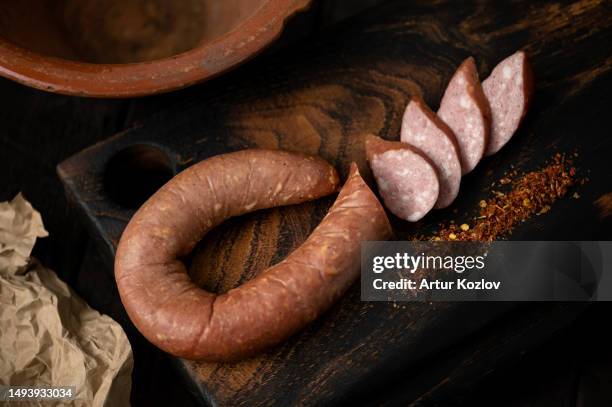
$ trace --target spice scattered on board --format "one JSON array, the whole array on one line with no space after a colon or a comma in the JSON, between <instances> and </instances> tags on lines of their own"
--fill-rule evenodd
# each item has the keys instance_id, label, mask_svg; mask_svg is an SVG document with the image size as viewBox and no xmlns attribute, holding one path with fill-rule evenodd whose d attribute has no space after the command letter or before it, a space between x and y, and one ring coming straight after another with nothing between
<instances>
[{"instance_id":1,"label":"spice scattered on board","mask_svg":"<svg viewBox=\"0 0 612 407\"><path fill-rule=\"evenodd\" d=\"M508 235L518 223L522 222L533 216L544 214L549 211L552 203L566 194L569 187L576 183L576 170L571 159L558 152L546 166L538 170L520 176L514 168L500 180L498 184L510 186L508 191L493 190L493 197L479 202L479 215L470 222L466 222L457 227L457 223L452 222L447 226L443 225L431 240L446 240L467 241L471 240L486 241L491 241Z\"/></svg>"}]
</instances>

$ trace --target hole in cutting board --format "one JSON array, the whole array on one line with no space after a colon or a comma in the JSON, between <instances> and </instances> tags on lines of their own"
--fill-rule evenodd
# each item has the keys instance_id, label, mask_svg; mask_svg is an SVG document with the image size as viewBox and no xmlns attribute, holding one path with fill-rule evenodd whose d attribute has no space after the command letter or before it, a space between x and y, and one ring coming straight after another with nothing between
<instances>
[{"instance_id":1,"label":"hole in cutting board","mask_svg":"<svg viewBox=\"0 0 612 407\"><path fill-rule=\"evenodd\" d=\"M112 201L126 208L133 209L140 207L150 196L175 175L175 169L168 155L159 148L144 144L138 144L125 148L114 155L107 164L104 175L104 189Z\"/></svg>"}]
</instances>

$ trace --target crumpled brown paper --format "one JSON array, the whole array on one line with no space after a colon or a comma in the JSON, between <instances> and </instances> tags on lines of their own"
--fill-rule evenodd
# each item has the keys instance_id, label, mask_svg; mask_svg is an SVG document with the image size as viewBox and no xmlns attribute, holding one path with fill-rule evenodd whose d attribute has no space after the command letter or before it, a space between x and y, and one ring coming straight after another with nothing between
<instances>
[{"instance_id":1,"label":"crumpled brown paper","mask_svg":"<svg viewBox=\"0 0 612 407\"><path fill-rule=\"evenodd\" d=\"M129 406L133 360L130 344L122 328L112 319L93 310L50 270L28 259L37 237L47 236L39 213L19 194L10 202L0 203L0 384L15 386L76 386L76 399L69 402L30 401L28 405Z\"/></svg>"},{"instance_id":2,"label":"crumpled brown paper","mask_svg":"<svg viewBox=\"0 0 612 407\"><path fill-rule=\"evenodd\" d=\"M0 273L5 274L14 274L22 268L27 265L30 254L37 237L45 237L49 235L44 228L40 214L25 200L20 193L10 202L0 202Z\"/></svg>"}]
</instances>

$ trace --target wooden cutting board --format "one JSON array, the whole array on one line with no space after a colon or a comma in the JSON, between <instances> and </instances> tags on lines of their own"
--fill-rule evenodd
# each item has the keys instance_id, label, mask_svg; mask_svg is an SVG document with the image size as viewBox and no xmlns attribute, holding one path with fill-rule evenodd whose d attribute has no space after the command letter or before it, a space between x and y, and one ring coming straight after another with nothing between
<instances>
[{"instance_id":1,"label":"wooden cutting board","mask_svg":"<svg viewBox=\"0 0 612 407\"><path fill-rule=\"evenodd\" d=\"M612 10L604 1L475 3L397 1L375 8L304 43L262 58L242 69L191 91L175 106L130 129L85 150L62 163L57 170L69 196L79 208L108 261L110 274L115 245L138 204L168 177L198 161L220 153L254 146L316 153L333 163L344 177L352 160L366 170L362 139L366 131L397 140L403 111L412 94L420 93L435 110L447 83L461 60L473 54L484 78L499 60L521 48L531 55L536 77L535 100L528 117L510 144L463 179L461 194L451 208L435 212L416 225L392 219L398 238L433 232L439 223L466 217L475 213L479 200L489 198L487 187L513 165L523 172L543 165L556 152L578 152L577 166L590 180L578 189L579 199L568 197L554 204L550 212L520 225L511 238L526 240L566 239L571 240L608 239L610 222L598 218L592 202L612 190L612 172L607 162L612 153L608 121L611 87ZM458 398L478 380L570 321L583 306L552 304L533 305L454 303L419 304L366 303L360 301L357 285L322 318L271 352L236 364L214 364L176 360L193 392L213 405L318 405L324 402L358 400L362 402L418 404ZM298 206L269 210L231 220L207 236L190 259L192 278L204 287L219 292L241 284L297 247L318 223L331 203L332 198ZM121 322L130 325L124 314Z\"/></svg>"}]
</instances>

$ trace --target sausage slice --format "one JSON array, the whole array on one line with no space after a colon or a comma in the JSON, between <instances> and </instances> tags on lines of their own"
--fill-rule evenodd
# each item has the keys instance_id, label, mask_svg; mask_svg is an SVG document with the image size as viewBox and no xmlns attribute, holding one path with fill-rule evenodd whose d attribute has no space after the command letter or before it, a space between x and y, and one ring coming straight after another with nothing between
<instances>
[{"instance_id":1,"label":"sausage slice","mask_svg":"<svg viewBox=\"0 0 612 407\"><path fill-rule=\"evenodd\" d=\"M500 62L493 70L491 74L482 84L484 93L489 102L492 115L492 123L490 140L484 155L491 155L500 150L510 139L518 128L527 111L528 106L533 93L533 73L526 52L519 51Z\"/></svg>"},{"instance_id":2,"label":"sausage slice","mask_svg":"<svg viewBox=\"0 0 612 407\"><path fill-rule=\"evenodd\" d=\"M474 169L483 156L488 143L491 124L491 115L489 103L484 94L478 75L474 59L470 56L458 68L447 87L438 110L438 116L448 125L455 135L460 149L462 173L465 174Z\"/></svg>"},{"instance_id":3,"label":"sausage slice","mask_svg":"<svg viewBox=\"0 0 612 407\"><path fill-rule=\"evenodd\" d=\"M433 112L429 108L421 98L417 97L411 100L406 109L403 117L401 129L401 141L410 144L423 152L435 165L439 178L439 196L434 208L443 208L449 206L458 194L462 174L459 148L455 137L451 129Z\"/></svg>"},{"instance_id":4,"label":"sausage slice","mask_svg":"<svg viewBox=\"0 0 612 407\"><path fill-rule=\"evenodd\" d=\"M409 221L416 222L425 216L433 207L438 199L439 187L438 177L434 166L426 156L415 148L405 143L387 141L373 135L368 135L365 142L367 157L377 183L379 191L387 208L398 217Z\"/></svg>"},{"instance_id":5,"label":"sausage slice","mask_svg":"<svg viewBox=\"0 0 612 407\"><path fill-rule=\"evenodd\" d=\"M197 287L188 276L185 266L179 259L190 252L198 241L212 228L228 218L260 209L299 203L329 194L337 190L338 176L333 167L322 159L300 154L268 150L245 150L214 157L196 164L176 176L151 197L135 214L125 230L118 246L115 262L115 274L120 296L130 318L144 336L160 348L179 357L212 361L232 361L252 355L282 341L322 314L358 278L360 267L360 241L365 240L384 240L390 235L391 229L383 208L360 176L355 165L335 202L321 223L303 244L282 261L241 286L218 296Z\"/></svg>"}]
</instances>

